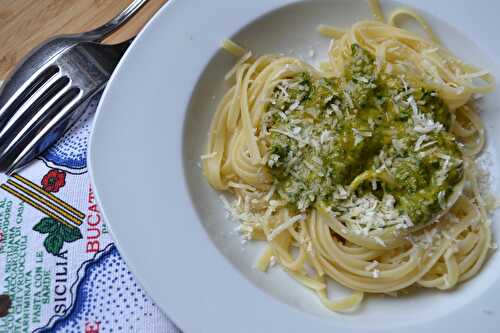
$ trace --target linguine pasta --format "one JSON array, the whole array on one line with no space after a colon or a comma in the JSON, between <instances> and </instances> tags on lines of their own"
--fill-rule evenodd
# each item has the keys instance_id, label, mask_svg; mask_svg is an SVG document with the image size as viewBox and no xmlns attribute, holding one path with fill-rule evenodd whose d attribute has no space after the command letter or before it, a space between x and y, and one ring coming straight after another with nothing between
<instances>
[{"instance_id":1,"label":"linguine pasta","mask_svg":"<svg viewBox=\"0 0 500 333\"><path fill-rule=\"evenodd\" d=\"M256 266L264 272L274 260L292 277L306 287L314 291L325 306L334 311L350 311L361 303L365 293L394 293L416 285L427 288L449 289L477 274L486 259L492 240L488 215L494 205L480 192L475 161L485 144L484 128L473 102L473 95L488 93L494 89L494 79L488 72L462 62L442 46L433 31L419 15L408 9L397 9L385 20L377 1L370 1L376 20L358 22L345 31L324 25L317 27L320 33L332 39L327 61L317 69L296 58L274 55L264 55L257 57L232 41L224 41L223 48L240 59L225 79L234 82L221 101L213 118L208 141L207 154L203 156L203 171L208 181L216 190L232 192L234 200L223 199L225 207L239 223L239 231L246 239L265 241L266 247ZM401 104L410 114L401 126L414 125L415 151L438 155L440 169L429 176L446 190L435 191L428 201L434 204L431 218L423 218L400 203L406 197L383 192L396 187L390 165L386 171L382 171L386 159L375 154L373 168L361 173L344 186L332 185L333 190L324 195L321 186L311 195L295 199L283 191L276 168L283 157L272 152L273 137L309 153L337 135L334 131L324 130L315 139L302 133L305 129L285 131L283 127L271 126L269 122L306 121L300 118L288 119L295 109L304 106L297 101L286 105L287 113L270 115L271 104L281 102L276 96L284 96L293 101L292 93L300 96L303 82L314 82L316 91L333 82L342 82L358 60L371 59L373 78L400 78L401 101L390 101L391 108ZM425 96L450 113L450 123L444 126L429 115L422 115ZM428 34L429 40L398 27L397 22L401 16L408 16L416 20ZM350 296L338 299L328 297L327 278L354 290ZM352 148L373 140L372 132L354 129ZM436 149L446 149L436 138L451 138L447 149L459 148L454 156L439 154ZM329 104L323 109L346 118L344 108ZM396 137L383 148L396 153L402 138ZM319 162L310 169L320 174L323 160L314 155L311 159ZM324 119L313 109L306 109L314 119ZM456 170L455 179L448 175ZM421 96L418 91L430 92ZM400 95L389 95L394 100ZM350 97L338 97L348 101Z\"/></svg>"}]
</instances>

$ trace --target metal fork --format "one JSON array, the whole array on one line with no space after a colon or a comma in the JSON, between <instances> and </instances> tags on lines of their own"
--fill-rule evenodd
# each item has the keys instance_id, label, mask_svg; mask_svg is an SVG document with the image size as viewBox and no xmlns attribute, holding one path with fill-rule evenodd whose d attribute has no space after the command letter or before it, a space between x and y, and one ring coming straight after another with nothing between
<instances>
[{"instance_id":1,"label":"metal fork","mask_svg":"<svg viewBox=\"0 0 500 333\"><path fill-rule=\"evenodd\" d=\"M58 139L76 120L84 111L90 99L104 88L111 74L132 40L117 45L106 45L98 43L122 25L142 7L149 0L135 0L121 13L111 21L92 31L79 34L56 37L47 41L32 51L15 69L0 91L0 170L10 174L23 167Z\"/></svg>"}]
</instances>

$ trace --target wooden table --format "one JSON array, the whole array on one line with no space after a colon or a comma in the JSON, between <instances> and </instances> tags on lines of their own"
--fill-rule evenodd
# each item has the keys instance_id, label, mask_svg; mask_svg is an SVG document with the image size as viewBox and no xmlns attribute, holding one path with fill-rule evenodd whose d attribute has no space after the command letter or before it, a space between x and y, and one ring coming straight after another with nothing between
<instances>
[{"instance_id":1,"label":"wooden table","mask_svg":"<svg viewBox=\"0 0 500 333\"><path fill-rule=\"evenodd\" d=\"M44 40L57 34L82 32L98 26L108 21L129 4L132 0L0 0L0 80L4 79L13 66L30 50ZM136 34L152 16L167 0L150 0L141 11L121 29L104 41L110 43L122 41Z\"/></svg>"}]
</instances>

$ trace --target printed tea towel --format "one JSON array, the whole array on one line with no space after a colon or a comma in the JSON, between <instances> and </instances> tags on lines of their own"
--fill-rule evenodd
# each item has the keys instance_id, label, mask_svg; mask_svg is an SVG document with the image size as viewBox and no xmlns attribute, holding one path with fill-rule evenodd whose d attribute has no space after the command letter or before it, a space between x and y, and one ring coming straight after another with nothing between
<instances>
[{"instance_id":1,"label":"printed tea towel","mask_svg":"<svg viewBox=\"0 0 500 333\"><path fill-rule=\"evenodd\" d=\"M35 332L84 332L88 333L109 332L158 332L179 333L177 329L145 293L125 264L115 246L94 195L87 170L87 146L93 118L100 95L92 101L84 115L65 136L29 167L10 177L0 173L0 333Z\"/></svg>"}]
</instances>

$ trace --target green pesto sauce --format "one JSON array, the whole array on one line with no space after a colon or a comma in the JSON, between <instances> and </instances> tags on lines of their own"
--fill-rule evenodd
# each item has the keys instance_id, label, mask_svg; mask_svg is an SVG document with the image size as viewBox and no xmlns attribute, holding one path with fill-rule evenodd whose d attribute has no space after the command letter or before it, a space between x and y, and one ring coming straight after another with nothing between
<instances>
[{"instance_id":1,"label":"green pesto sauce","mask_svg":"<svg viewBox=\"0 0 500 333\"><path fill-rule=\"evenodd\" d=\"M319 200L334 208L338 201L339 186L358 197L371 193L381 200L385 193L395 198L395 208L402 214L406 214L414 224L425 223L444 208L444 203L463 176L462 155L454 136L449 131L452 115L443 101L435 91L407 83L403 77L392 74L387 70L378 71L373 57L357 45L352 46L352 61L346 65L343 75L339 78L315 78L304 72L284 80L275 88L262 125L269 133L265 138L271 150L267 164L280 197L293 209L304 210Z\"/></svg>"}]
</instances>

